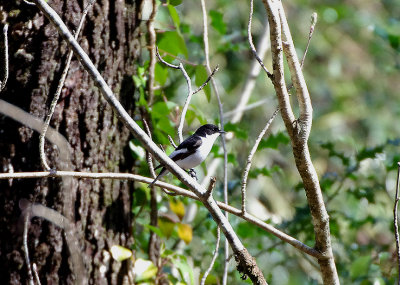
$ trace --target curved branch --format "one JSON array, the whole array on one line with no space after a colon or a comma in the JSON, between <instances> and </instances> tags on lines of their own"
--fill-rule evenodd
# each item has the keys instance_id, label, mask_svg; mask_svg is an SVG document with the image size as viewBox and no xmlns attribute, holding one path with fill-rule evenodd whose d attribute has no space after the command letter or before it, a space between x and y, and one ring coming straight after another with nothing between
<instances>
[{"instance_id":1,"label":"curved branch","mask_svg":"<svg viewBox=\"0 0 400 285\"><path fill-rule=\"evenodd\" d=\"M58 177L90 178L93 179L123 179L132 180L148 184L152 183L154 179L130 173L102 173L84 172L62 171L54 171L52 172L31 172L9 173L0 173L0 179L27 179L32 178L37 179L41 178ZM217 201L218 207L257 226L284 241L290 244L301 251L311 256L318 258L324 258L324 256L316 250L304 244L296 239L277 229L273 226L264 222L250 214L246 213L243 215L241 210L221 202ZM196 195L190 191L168 183L160 181L157 181L153 184L159 187L167 189L177 194L199 201L202 200Z\"/></svg>"}]
</instances>

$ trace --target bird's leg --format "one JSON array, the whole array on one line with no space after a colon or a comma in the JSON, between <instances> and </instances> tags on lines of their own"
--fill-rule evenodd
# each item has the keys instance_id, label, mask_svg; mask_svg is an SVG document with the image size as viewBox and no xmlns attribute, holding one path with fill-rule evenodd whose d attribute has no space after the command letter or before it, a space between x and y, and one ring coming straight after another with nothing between
<instances>
[{"instance_id":1,"label":"bird's leg","mask_svg":"<svg viewBox=\"0 0 400 285\"><path fill-rule=\"evenodd\" d=\"M196 182L198 180L197 175L194 169L192 167L188 172L188 173L191 177L196 179Z\"/></svg>"}]
</instances>

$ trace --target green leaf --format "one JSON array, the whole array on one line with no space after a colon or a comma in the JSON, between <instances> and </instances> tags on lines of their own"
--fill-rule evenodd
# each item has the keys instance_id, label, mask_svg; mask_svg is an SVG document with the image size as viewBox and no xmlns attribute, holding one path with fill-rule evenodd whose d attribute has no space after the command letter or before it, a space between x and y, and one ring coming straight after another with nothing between
<instances>
[{"instance_id":1,"label":"green leaf","mask_svg":"<svg viewBox=\"0 0 400 285\"><path fill-rule=\"evenodd\" d=\"M368 274L369 268L371 261L371 256L362 256L357 258L356 258L354 262L352 264L350 270L350 276L354 279L358 277L364 276Z\"/></svg>"},{"instance_id":2,"label":"green leaf","mask_svg":"<svg viewBox=\"0 0 400 285\"><path fill-rule=\"evenodd\" d=\"M165 236L161 229L157 227L147 224L143 224L144 227L147 228L156 234L161 238L165 237Z\"/></svg>"},{"instance_id":3,"label":"green leaf","mask_svg":"<svg viewBox=\"0 0 400 285\"><path fill-rule=\"evenodd\" d=\"M236 157L233 153L229 153L228 156L228 163L230 163L234 166L237 166L238 164Z\"/></svg>"},{"instance_id":4,"label":"green leaf","mask_svg":"<svg viewBox=\"0 0 400 285\"><path fill-rule=\"evenodd\" d=\"M179 31L180 27L180 19L178 14L174 6L172 5L168 5L168 8L170 15L177 30Z\"/></svg>"},{"instance_id":5,"label":"green leaf","mask_svg":"<svg viewBox=\"0 0 400 285\"><path fill-rule=\"evenodd\" d=\"M159 83L162 87L165 84L168 77L168 69L158 62L157 62L155 66L155 81Z\"/></svg>"},{"instance_id":6,"label":"green leaf","mask_svg":"<svg viewBox=\"0 0 400 285\"><path fill-rule=\"evenodd\" d=\"M249 172L249 177L251 178L255 178L259 175L267 176L271 176L272 173L280 171L282 169L278 166L276 165L271 168L264 167L262 168L258 168L254 169Z\"/></svg>"},{"instance_id":7,"label":"green leaf","mask_svg":"<svg viewBox=\"0 0 400 285\"><path fill-rule=\"evenodd\" d=\"M223 20L223 14L219 12L214 10L210 10L209 14L211 18L211 26L217 31L221 34L224 35L226 34L226 26Z\"/></svg>"},{"instance_id":8,"label":"green leaf","mask_svg":"<svg viewBox=\"0 0 400 285\"><path fill-rule=\"evenodd\" d=\"M120 262L129 258L132 256L132 252L131 250L121 246L117 245L113 245L110 250L111 252L111 254L114 260L120 261Z\"/></svg>"},{"instance_id":9,"label":"green leaf","mask_svg":"<svg viewBox=\"0 0 400 285\"><path fill-rule=\"evenodd\" d=\"M261 149L268 148L277 149L280 143L281 144L287 145L290 141L289 137L284 133L283 132L279 132L276 134L270 134L266 139L262 139L260 143L258 148Z\"/></svg>"},{"instance_id":10,"label":"green leaf","mask_svg":"<svg viewBox=\"0 0 400 285\"><path fill-rule=\"evenodd\" d=\"M188 263L186 257L180 254L178 258L174 258L172 259L172 263L177 267L182 277L186 282L188 284L195 284L194 281L194 276L192 268ZM189 280L187 280L187 277L189 277ZM187 275L188 273L189 275L189 276Z\"/></svg>"},{"instance_id":11,"label":"green leaf","mask_svg":"<svg viewBox=\"0 0 400 285\"><path fill-rule=\"evenodd\" d=\"M180 54L184 55L187 59L188 55L188 51L184 40L182 36L176 31L166 31L166 32L158 34L158 47L162 56L163 51L167 52L173 55L173 56L177 56ZM171 60L171 56L168 56L163 59L167 60Z\"/></svg>"},{"instance_id":12,"label":"green leaf","mask_svg":"<svg viewBox=\"0 0 400 285\"><path fill-rule=\"evenodd\" d=\"M182 0L169 0L168 3L174 6L180 5L182 2Z\"/></svg>"},{"instance_id":13,"label":"green leaf","mask_svg":"<svg viewBox=\"0 0 400 285\"><path fill-rule=\"evenodd\" d=\"M175 226L175 223L172 222L168 219L162 217L158 219L158 224L161 231L163 235L167 237L168 238L171 236Z\"/></svg>"},{"instance_id":14,"label":"green leaf","mask_svg":"<svg viewBox=\"0 0 400 285\"><path fill-rule=\"evenodd\" d=\"M136 156L138 158L141 160L144 160L146 152L144 148L138 145L135 145L133 140L132 140L130 141L129 142L129 147L131 150Z\"/></svg>"},{"instance_id":15,"label":"green leaf","mask_svg":"<svg viewBox=\"0 0 400 285\"><path fill-rule=\"evenodd\" d=\"M200 86L207 80L208 76L206 68L202 65L197 65L195 71L195 82L197 86ZM201 90L203 90L205 94L208 101L209 102L210 102L211 96L211 89L209 85L208 84Z\"/></svg>"},{"instance_id":16,"label":"green leaf","mask_svg":"<svg viewBox=\"0 0 400 285\"><path fill-rule=\"evenodd\" d=\"M357 155L356 157L357 161L361 161L368 158L375 158L377 153L382 153L384 148L382 145L380 146L369 148L365 148L360 151Z\"/></svg>"},{"instance_id":17,"label":"green leaf","mask_svg":"<svg viewBox=\"0 0 400 285\"><path fill-rule=\"evenodd\" d=\"M133 269L134 274L135 272L135 281L138 282L148 280L156 276L158 270L156 266L149 260L145 260L140 258L136 260Z\"/></svg>"},{"instance_id":18,"label":"green leaf","mask_svg":"<svg viewBox=\"0 0 400 285\"><path fill-rule=\"evenodd\" d=\"M233 132L237 138L243 139L247 139L248 137L248 135L247 131L246 131L240 127L239 128L239 124L234 124L230 122L228 122L228 123L224 125L224 131L229 132Z\"/></svg>"}]
</instances>

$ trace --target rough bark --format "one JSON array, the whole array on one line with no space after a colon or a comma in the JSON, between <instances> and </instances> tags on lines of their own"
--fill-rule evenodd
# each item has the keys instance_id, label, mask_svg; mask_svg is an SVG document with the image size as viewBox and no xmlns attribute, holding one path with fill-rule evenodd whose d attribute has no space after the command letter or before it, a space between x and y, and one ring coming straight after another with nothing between
<instances>
[{"instance_id":1,"label":"rough bark","mask_svg":"<svg viewBox=\"0 0 400 285\"><path fill-rule=\"evenodd\" d=\"M24 198L47 206L61 213L75 223L86 272L91 284L121 284L126 277L126 267L109 259L107 251L114 244L130 247L133 241L131 234L131 199L129 182L115 180L59 179L22 180L0 181L0 260L1 265L0 274L5 284L26 284L27 273L21 241L21 233L18 229L20 212L18 202ZM45 147L50 166L56 169L101 172L121 172L132 171L132 162L126 148L130 133L117 119L114 113L79 62L74 58L51 124L56 129L66 138L69 144L69 161L60 159L59 150L47 141ZM21 1L5 1L0 6L2 24L9 22L10 76L5 90L0 94L1 98L44 120L49 104L56 89L67 51L67 46L56 30L36 8ZM139 32L135 1L104 1L97 1L89 12L79 41L128 111L132 113L134 107L134 91L131 76L134 72L135 63L139 49ZM69 254L62 229L35 217L29 229L29 249L32 262L36 263L42 284L51 283L72 284L74 280L68 258ZM0 156L1 172L40 170L38 134L8 117L0 116ZM72 30L76 27L85 4L74 0L52 0L50 4L57 11Z\"/></svg>"}]
</instances>

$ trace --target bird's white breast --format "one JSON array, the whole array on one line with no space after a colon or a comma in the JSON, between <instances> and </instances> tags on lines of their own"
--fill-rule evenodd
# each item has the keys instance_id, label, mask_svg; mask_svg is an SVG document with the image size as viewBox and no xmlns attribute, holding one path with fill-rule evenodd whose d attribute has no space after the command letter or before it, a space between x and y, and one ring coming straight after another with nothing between
<instances>
[{"instance_id":1,"label":"bird's white breast","mask_svg":"<svg viewBox=\"0 0 400 285\"><path fill-rule=\"evenodd\" d=\"M201 137L202 141L202 145L198 148L194 154L184 159L175 162L182 168L185 169L190 169L195 167L202 163L206 158L210 152L213 145L215 141L218 137L220 134L218 133L214 133L216 134L209 135L205 138Z\"/></svg>"}]
</instances>

